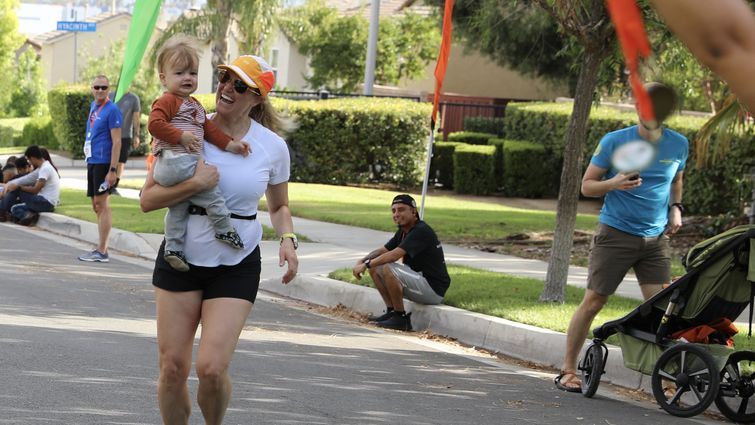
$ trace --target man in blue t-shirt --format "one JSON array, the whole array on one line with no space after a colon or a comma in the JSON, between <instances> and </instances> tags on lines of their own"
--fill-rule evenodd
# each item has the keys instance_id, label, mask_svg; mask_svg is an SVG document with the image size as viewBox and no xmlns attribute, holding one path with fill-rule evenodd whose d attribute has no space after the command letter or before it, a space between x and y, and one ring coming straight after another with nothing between
<instances>
[{"instance_id":1,"label":"man in blue t-shirt","mask_svg":"<svg viewBox=\"0 0 755 425\"><path fill-rule=\"evenodd\" d=\"M117 177L117 169L121 148L121 129L122 117L119 108L108 99L109 87L109 79L103 75L97 75L92 82L92 93L94 98L87 119L84 150L84 155L87 162L87 196L91 198L93 209L96 214L99 234L99 241L96 249L78 257L80 261L99 262L108 262L108 240L110 231L112 227L112 213L109 201L110 190L115 185Z\"/></svg>"},{"instance_id":2,"label":"man in blue t-shirt","mask_svg":"<svg viewBox=\"0 0 755 425\"><path fill-rule=\"evenodd\" d=\"M593 320L617 288L630 268L634 270L644 298L648 299L662 289L670 280L670 262L669 235L676 233L682 224L683 207L682 202L683 173L688 157L688 140L679 133L660 126L652 126L640 120L641 124L606 134L600 142L582 179L582 195L590 197L605 197L599 217L599 225L592 242L589 259L587 288L582 301L572 317L567 332L566 352L561 373L556 379L556 387L569 392L580 392L580 379L575 375L577 359ZM615 151L628 143L637 141L649 142L652 161L642 170L616 170ZM651 98L661 91L669 92L668 88L657 83L649 83L646 87Z\"/></svg>"},{"instance_id":3,"label":"man in blue t-shirt","mask_svg":"<svg viewBox=\"0 0 755 425\"><path fill-rule=\"evenodd\" d=\"M357 262L352 271L356 278L361 279L363 272L368 271L386 305L386 313L376 317L370 317L370 321L376 322L377 326L407 331L412 330L410 314L405 312L403 298L422 304L439 304L450 284L441 243L432 228L419 218L415 201L409 194L401 194L394 197L391 206L394 221L399 228L392 238L383 246L371 252Z\"/></svg>"}]
</instances>

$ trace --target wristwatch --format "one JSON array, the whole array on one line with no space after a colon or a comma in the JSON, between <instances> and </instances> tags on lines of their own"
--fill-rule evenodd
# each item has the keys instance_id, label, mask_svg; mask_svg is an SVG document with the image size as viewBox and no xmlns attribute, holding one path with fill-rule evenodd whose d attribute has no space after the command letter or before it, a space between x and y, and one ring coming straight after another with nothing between
<instances>
[{"instance_id":1,"label":"wristwatch","mask_svg":"<svg viewBox=\"0 0 755 425\"><path fill-rule=\"evenodd\" d=\"M683 204L679 202L680 203L673 203L669 206L678 208L681 213L683 213L685 212L685 208Z\"/></svg>"},{"instance_id":2,"label":"wristwatch","mask_svg":"<svg viewBox=\"0 0 755 425\"><path fill-rule=\"evenodd\" d=\"M368 270L370 268L370 264L372 259L368 259L363 262L363 263Z\"/></svg>"},{"instance_id":3,"label":"wristwatch","mask_svg":"<svg viewBox=\"0 0 755 425\"><path fill-rule=\"evenodd\" d=\"M112 165L109 170L111 172L117 172L117 168L116 167L112 167Z\"/></svg>"},{"instance_id":4,"label":"wristwatch","mask_svg":"<svg viewBox=\"0 0 755 425\"><path fill-rule=\"evenodd\" d=\"M293 233L283 233L281 236L280 240L281 244L283 243L284 239L288 238L292 240L293 244L295 250L298 249L298 241L297 236Z\"/></svg>"}]
</instances>

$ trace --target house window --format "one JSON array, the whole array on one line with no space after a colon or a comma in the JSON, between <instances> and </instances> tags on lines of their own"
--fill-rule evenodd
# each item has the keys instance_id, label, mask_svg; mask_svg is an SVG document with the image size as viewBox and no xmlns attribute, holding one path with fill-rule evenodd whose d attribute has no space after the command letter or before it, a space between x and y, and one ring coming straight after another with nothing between
<instances>
[{"instance_id":1,"label":"house window","mask_svg":"<svg viewBox=\"0 0 755 425\"><path fill-rule=\"evenodd\" d=\"M272 68L274 75L277 81L278 75L278 70L279 64L278 66L279 56L279 49L272 49L271 51L270 60L270 64Z\"/></svg>"}]
</instances>

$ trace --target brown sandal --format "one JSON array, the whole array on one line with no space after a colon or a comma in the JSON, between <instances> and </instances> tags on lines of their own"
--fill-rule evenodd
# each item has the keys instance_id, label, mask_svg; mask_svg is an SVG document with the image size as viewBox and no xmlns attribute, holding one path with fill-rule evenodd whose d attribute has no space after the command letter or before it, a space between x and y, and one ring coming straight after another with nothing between
<instances>
[{"instance_id":1,"label":"brown sandal","mask_svg":"<svg viewBox=\"0 0 755 425\"><path fill-rule=\"evenodd\" d=\"M581 379L577 376L575 372L570 372L562 371L554 380L555 387L560 390L568 392L572 392L576 393L581 392ZM577 384L576 387L572 385Z\"/></svg>"}]
</instances>

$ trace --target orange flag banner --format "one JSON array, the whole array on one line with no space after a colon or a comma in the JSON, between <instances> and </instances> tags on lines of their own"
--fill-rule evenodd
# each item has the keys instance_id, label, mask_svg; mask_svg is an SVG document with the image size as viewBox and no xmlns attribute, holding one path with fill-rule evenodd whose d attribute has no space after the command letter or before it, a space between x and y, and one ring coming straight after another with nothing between
<instances>
[{"instance_id":1,"label":"orange flag banner","mask_svg":"<svg viewBox=\"0 0 755 425\"><path fill-rule=\"evenodd\" d=\"M442 86L445 75L451 48L452 24L452 14L455 0L446 0L445 4L444 13L441 45L434 74L436 80L431 121L433 129L435 128L436 118L440 100Z\"/></svg>"},{"instance_id":2,"label":"orange flag banner","mask_svg":"<svg viewBox=\"0 0 755 425\"><path fill-rule=\"evenodd\" d=\"M639 74L640 59L647 58L651 55L651 49L640 11L634 0L606 0L608 11L616 30L617 36L625 58L625 62L630 73L629 80L638 105L640 118L647 122L655 121L655 115L651 101Z\"/></svg>"}]
</instances>

